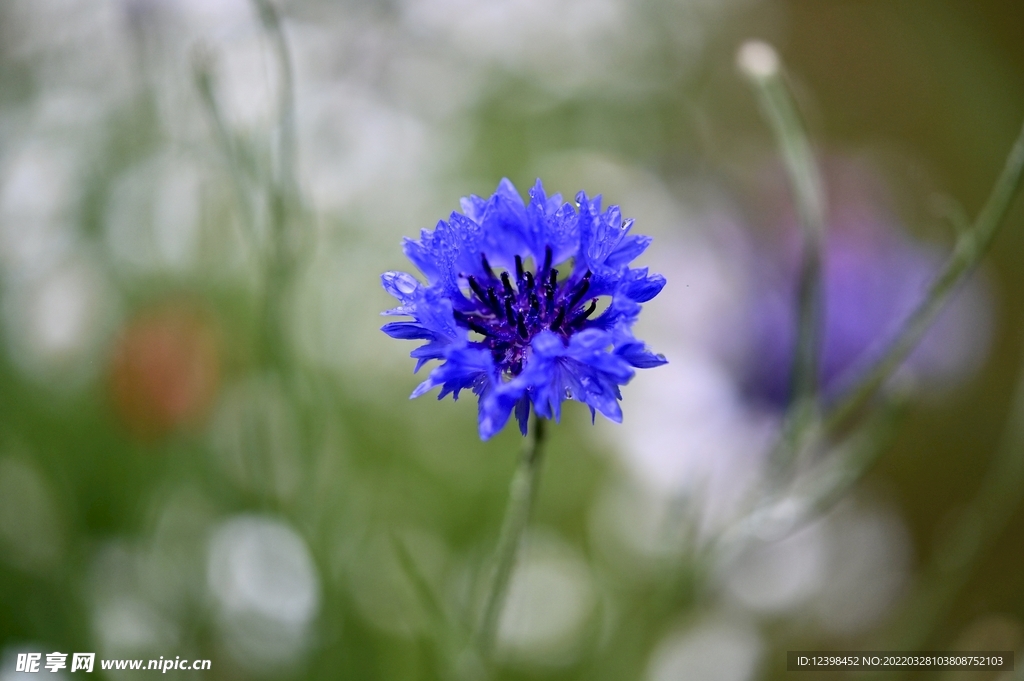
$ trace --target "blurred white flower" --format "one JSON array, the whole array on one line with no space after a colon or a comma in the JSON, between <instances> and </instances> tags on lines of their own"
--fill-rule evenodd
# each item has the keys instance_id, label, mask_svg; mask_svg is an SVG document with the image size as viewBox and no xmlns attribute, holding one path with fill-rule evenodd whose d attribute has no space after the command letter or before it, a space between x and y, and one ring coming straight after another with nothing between
<instances>
[{"instance_id":1,"label":"blurred white flower","mask_svg":"<svg viewBox=\"0 0 1024 681\"><path fill-rule=\"evenodd\" d=\"M628 476L612 476L612 479L600 493L591 508L589 527L591 540L601 560L615 570L618 578L631 581L644 581L656 576L657 561L680 556L685 548L689 505L681 498L673 499L653 494L642 484Z\"/></svg>"},{"instance_id":2,"label":"blurred white flower","mask_svg":"<svg viewBox=\"0 0 1024 681\"><path fill-rule=\"evenodd\" d=\"M635 4L614 0L404 0L401 18L409 35L432 37L480 68L490 67L530 76L531 82L544 86L553 95L563 97L586 89L603 93L648 90L662 86L660 75L651 75L651 52L670 40L676 57L673 74L676 79L697 63L698 56L727 16L749 0L692 0Z\"/></svg>"},{"instance_id":3,"label":"blurred white flower","mask_svg":"<svg viewBox=\"0 0 1024 681\"><path fill-rule=\"evenodd\" d=\"M117 296L97 266L88 257L80 256L59 266L36 278L14 282L4 294L2 311L8 337L8 349L15 364L30 378L60 390L74 390L96 374L101 366L99 355L112 332L117 316Z\"/></svg>"},{"instance_id":4,"label":"blurred white flower","mask_svg":"<svg viewBox=\"0 0 1024 681\"><path fill-rule=\"evenodd\" d=\"M624 419L623 427L613 432L622 444L622 461L626 468L649 492L662 498L685 497L700 498L701 504L697 511L703 534L713 533L733 519L741 502L760 480L763 454L774 430L773 424L756 419L741 403L735 386L721 366L706 357L676 353L652 340L653 347L666 353L670 363L660 369L659 376L637 376L629 388L631 409Z\"/></svg>"},{"instance_id":5,"label":"blurred white flower","mask_svg":"<svg viewBox=\"0 0 1024 681\"><path fill-rule=\"evenodd\" d=\"M7 277L25 278L38 275L69 254L75 244L71 220L79 198L78 173L79 158L73 147L37 137L26 140L2 158L0 170L0 262Z\"/></svg>"},{"instance_id":6,"label":"blurred white flower","mask_svg":"<svg viewBox=\"0 0 1024 681\"><path fill-rule=\"evenodd\" d=\"M209 188L210 181L195 163L169 156L159 156L127 169L115 182L110 193L105 219L107 245L117 262L142 271L185 271L195 264L200 241L200 222L204 188Z\"/></svg>"},{"instance_id":7,"label":"blurred white flower","mask_svg":"<svg viewBox=\"0 0 1024 681\"><path fill-rule=\"evenodd\" d=\"M712 616L681 630L668 634L656 647L649 660L646 677L647 681L746 681L755 678L764 650L762 638L756 628L744 621Z\"/></svg>"},{"instance_id":8,"label":"blurred white flower","mask_svg":"<svg viewBox=\"0 0 1024 681\"><path fill-rule=\"evenodd\" d=\"M525 549L513 573L497 633L497 645L501 656L519 666L558 666L572 663L582 652L597 603L596 589L586 560L575 550L553 535L533 530L525 539Z\"/></svg>"},{"instance_id":9,"label":"blurred white flower","mask_svg":"<svg viewBox=\"0 0 1024 681\"><path fill-rule=\"evenodd\" d=\"M5 27L5 41L10 41L11 54L32 66L38 88L49 89L67 87L80 88L96 99L107 100L122 96L130 86L131 60L124 58L131 50L124 20L122 0L9 0L5 5L4 19L11 25Z\"/></svg>"},{"instance_id":10,"label":"blurred white flower","mask_svg":"<svg viewBox=\"0 0 1024 681\"><path fill-rule=\"evenodd\" d=\"M320 608L321 586L313 560L304 541L290 526L275 518L242 515L223 521L210 536L207 570L209 588L217 608L217 617L225 643L239 665L256 670L295 663L311 644L312 624Z\"/></svg>"},{"instance_id":11,"label":"blurred white flower","mask_svg":"<svg viewBox=\"0 0 1024 681\"><path fill-rule=\"evenodd\" d=\"M881 503L853 499L845 502L822 518L794 529L791 522L765 523L763 536L752 536L726 553L720 554L718 578L728 599L748 610L762 615L803 614L828 633L839 635L855 635L878 623L900 595L909 575L909 541L906 530L897 513Z\"/></svg>"},{"instance_id":12,"label":"blurred white flower","mask_svg":"<svg viewBox=\"0 0 1024 681\"><path fill-rule=\"evenodd\" d=\"M411 31L438 32L454 45L477 58L486 57L511 70L527 70L552 85L571 86L592 80L615 67L624 50L644 43L648 36L629 21L630 14L625 3L620 0L495 0L486 3L472 0L410 0L404 5L405 19Z\"/></svg>"},{"instance_id":13,"label":"blurred white flower","mask_svg":"<svg viewBox=\"0 0 1024 681\"><path fill-rule=\"evenodd\" d=\"M415 210L423 204L424 182L429 187L429 180L447 157L427 126L416 117L387 104L370 90L352 83L337 82L329 84L323 83L305 93L298 101L297 113L299 134L301 174L317 208L334 215L345 209L348 219L369 219L375 228L370 233L380 232L381 228L391 228L377 236L390 236L394 239L411 229L401 225L415 220Z\"/></svg>"},{"instance_id":14,"label":"blurred white flower","mask_svg":"<svg viewBox=\"0 0 1024 681\"><path fill-rule=\"evenodd\" d=\"M243 31L242 26L256 20L253 3L249 0L135 0L137 4L173 7L188 24L194 33L205 38L216 38L237 34Z\"/></svg>"},{"instance_id":15,"label":"blurred white flower","mask_svg":"<svg viewBox=\"0 0 1024 681\"><path fill-rule=\"evenodd\" d=\"M811 604L817 622L830 633L848 636L867 631L885 616L903 593L910 577L912 542L905 524L897 511L884 504L852 501L844 504L825 519L825 526L828 533L825 555L826 582Z\"/></svg>"},{"instance_id":16,"label":"blurred white flower","mask_svg":"<svg viewBox=\"0 0 1024 681\"><path fill-rule=\"evenodd\" d=\"M142 657L146 655L158 655L178 645L180 634L178 623L166 610L151 599L144 588L145 552L121 542L111 541L100 547L93 559L91 575L92 619L92 630L101 655L113 657Z\"/></svg>"},{"instance_id":17,"label":"blurred white flower","mask_svg":"<svg viewBox=\"0 0 1024 681\"><path fill-rule=\"evenodd\" d=\"M165 616L151 604L145 600L128 596L124 596L99 603L95 612L93 624L102 653L109 656L155 655L165 650L173 649L179 643L179 632L176 624Z\"/></svg>"},{"instance_id":18,"label":"blurred white flower","mask_svg":"<svg viewBox=\"0 0 1024 681\"><path fill-rule=\"evenodd\" d=\"M772 614L786 612L803 604L820 590L829 575L826 562L827 530L821 523L813 523L777 541L752 541L742 548L741 553L726 566L721 576L729 596L744 607L757 613Z\"/></svg>"},{"instance_id":19,"label":"blurred white flower","mask_svg":"<svg viewBox=\"0 0 1024 681\"><path fill-rule=\"evenodd\" d=\"M388 257L375 243L351 243L347 248L321 249L307 270L298 290L291 326L299 353L315 366L343 374L347 380L361 381L367 388L363 396L371 400L387 394L378 389L382 374L393 369L398 376L403 370L402 360L408 357L407 350L398 344L382 342L380 310L388 303L380 283L381 262ZM385 248L393 252L397 238Z\"/></svg>"}]
</instances>

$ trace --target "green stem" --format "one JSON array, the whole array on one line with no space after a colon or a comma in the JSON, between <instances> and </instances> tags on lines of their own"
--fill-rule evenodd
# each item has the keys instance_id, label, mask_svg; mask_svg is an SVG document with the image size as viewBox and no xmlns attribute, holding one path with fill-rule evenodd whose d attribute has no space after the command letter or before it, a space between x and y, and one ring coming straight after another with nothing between
<instances>
[{"instance_id":1,"label":"green stem","mask_svg":"<svg viewBox=\"0 0 1024 681\"><path fill-rule=\"evenodd\" d=\"M745 44L739 52L739 65L754 87L763 113L771 127L779 148L793 195L801 228L802 250L798 284L798 320L796 349L792 374L792 399L785 421L784 435L772 456L780 470L786 468L799 448L807 429L817 417L817 392L820 356L820 337L824 315L822 267L826 221L826 204L822 181L809 139L775 51L768 44L754 41Z\"/></svg>"},{"instance_id":2,"label":"green stem","mask_svg":"<svg viewBox=\"0 0 1024 681\"><path fill-rule=\"evenodd\" d=\"M509 500L494 557L494 565L483 611L473 638L474 647L484 660L488 659L495 640L499 619L504 607L509 585L536 496L543 459L543 448L545 436L545 420L538 417L534 421L532 434L524 444L518 466L511 482Z\"/></svg>"},{"instance_id":3,"label":"green stem","mask_svg":"<svg viewBox=\"0 0 1024 681\"><path fill-rule=\"evenodd\" d=\"M846 394L827 416L825 423L826 432L834 430L852 416L896 370L916 346L959 284L970 274L987 251L1003 222L1024 175L1024 127L1022 127L990 196L970 229L961 235L946 265L932 284L925 299L915 310L897 337L890 345L885 353Z\"/></svg>"},{"instance_id":4,"label":"green stem","mask_svg":"<svg viewBox=\"0 0 1024 681\"><path fill-rule=\"evenodd\" d=\"M289 357L286 338L285 297L294 278L296 267L306 246L301 202L296 180L297 145L296 141L293 68L291 54L279 13L271 0L253 0L262 25L272 43L281 80L278 100L277 143L268 198L269 207L271 246L266 267L266 290L263 307L265 350L269 363L282 366L288 363Z\"/></svg>"},{"instance_id":5,"label":"green stem","mask_svg":"<svg viewBox=\"0 0 1024 681\"><path fill-rule=\"evenodd\" d=\"M242 214L242 223L248 245L262 265L264 257L257 235L254 213L249 195L248 185L235 143L226 125L216 97L210 63L211 56L204 52L197 52L194 58L193 68L196 85L202 103L213 125L215 138L227 164L239 209Z\"/></svg>"},{"instance_id":6,"label":"green stem","mask_svg":"<svg viewBox=\"0 0 1024 681\"><path fill-rule=\"evenodd\" d=\"M294 92L294 79L291 52L285 35L279 13L270 0L253 0L261 21L272 41L279 68L281 80L278 101L278 136L277 181L286 194L294 194L296 190L295 179L295 169L297 149Z\"/></svg>"},{"instance_id":7,"label":"green stem","mask_svg":"<svg viewBox=\"0 0 1024 681\"><path fill-rule=\"evenodd\" d=\"M818 464L824 471L812 471L815 482L807 494L809 516L822 517L832 510L864 476L893 442L907 410L907 396L899 395L883 402L857 433L851 436L850 440L831 455L830 460Z\"/></svg>"},{"instance_id":8,"label":"green stem","mask_svg":"<svg viewBox=\"0 0 1024 681\"><path fill-rule=\"evenodd\" d=\"M197 89L213 125L216 140L225 158L240 211L247 244L256 257L263 279L263 293L259 311L260 354L267 363L274 365L282 365L284 360L280 296L287 273L284 268L282 229L286 217L285 206L278 198L279 192L272 186L270 194L274 241L268 249L259 237L250 193L249 182L245 174L239 148L224 119L217 100L208 55L197 55L194 66Z\"/></svg>"}]
</instances>

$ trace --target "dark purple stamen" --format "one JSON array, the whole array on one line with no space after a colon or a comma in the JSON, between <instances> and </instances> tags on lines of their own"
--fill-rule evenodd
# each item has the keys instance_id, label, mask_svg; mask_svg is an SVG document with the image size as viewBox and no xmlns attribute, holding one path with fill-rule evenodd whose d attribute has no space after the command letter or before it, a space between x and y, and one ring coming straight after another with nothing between
<instances>
[{"instance_id":1,"label":"dark purple stamen","mask_svg":"<svg viewBox=\"0 0 1024 681\"><path fill-rule=\"evenodd\" d=\"M575 307L585 295L590 285L591 272L588 270L581 281L568 304L568 308L571 309Z\"/></svg>"},{"instance_id":2,"label":"dark purple stamen","mask_svg":"<svg viewBox=\"0 0 1024 681\"><path fill-rule=\"evenodd\" d=\"M571 325L576 325L585 321L596 310L597 304L596 298L590 302L590 304L586 310L581 310L572 317Z\"/></svg>"},{"instance_id":3,"label":"dark purple stamen","mask_svg":"<svg viewBox=\"0 0 1024 681\"><path fill-rule=\"evenodd\" d=\"M551 268L553 254L550 246L546 246L545 251L545 256L542 267L539 271L540 278L543 278L544 274Z\"/></svg>"},{"instance_id":4,"label":"dark purple stamen","mask_svg":"<svg viewBox=\"0 0 1024 681\"><path fill-rule=\"evenodd\" d=\"M508 272L501 272L501 281L504 287L505 291L506 297L513 296L515 292L511 284Z\"/></svg>"},{"instance_id":5,"label":"dark purple stamen","mask_svg":"<svg viewBox=\"0 0 1024 681\"><path fill-rule=\"evenodd\" d=\"M502 305L499 302L493 286L487 289L487 302L498 318L504 318L504 313Z\"/></svg>"},{"instance_id":6,"label":"dark purple stamen","mask_svg":"<svg viewBox=\"0 0 1024 681\"><path fill-rule=\"evenodd\" d=\"M556 330L560 327L563 320L564 320L566 309L564 306L559 306L557 315L551 325L551 330Z\"/></svg>"},{"instance_id":7,"label":"dark purple stamen","mask_svg":"<svg viewBox=\"0 0 1024 681\"><path fill-rule=\"evenodd\" d=\"M580 305L590 291L592 274L589 270L580 278L571 277L559 283L557 269L551 267L552 249L547 246L541 268L535 272L526 270L522 256L515 256L515 269L495 274L485 255L480 255L484 273L465 277L477 306L473 313L454 311L455 321L461 326L484 336L476 342L489 349L496 363L514 376L521 372L531 342L535 334L543 330L555 331L565 340L588 324L588 318L596 311L597 299L590 300L584 310Z\"/></svg>"},{"instance_id":8,"label":"dark purple stamen","mask_svg":"<svg viewBox=\"0 0 1024 681\"><path fill-rule=\"evenodd\" d=\"M495 278L495 274L492 269L485 255L481 253L481 260L482 266L487 275L491 278Z\"/></svg>"},{"instance_id":9,"label":"dark purple stamen","mask_svg":"<svg viewBox=\"0 0 1024 681\"><path fill-rule=\"evenodd\" d=\"M489 327L482 323L482 319L478 317L467 315L458 311L454 311L453 315L457 321L460 321L472 330L477 332L485 336L494 336L493 332Z\"/></svg>"},{"instance_id":10,"label":"dark purple stamen","mask_svg":"<svg viewBox=\"0 0 1024 681\"><path fill-rule=\"evenodd\" d=\"M486 293L473 276L468 276L468 282L471 289L480 301L486 304L488 302L487 299Z\"/></svg>"}]
</instances>

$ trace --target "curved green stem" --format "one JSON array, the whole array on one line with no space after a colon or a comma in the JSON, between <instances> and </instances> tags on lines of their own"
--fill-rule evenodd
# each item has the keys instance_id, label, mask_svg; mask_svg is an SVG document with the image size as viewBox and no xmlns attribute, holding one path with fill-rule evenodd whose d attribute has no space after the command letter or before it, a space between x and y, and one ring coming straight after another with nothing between
<instances>
[{"instance_id":1,"label":"curved green stem","mask_svg":"<svg viewBox=\"0 0 1024 681\"><path fill-rule=\"evenodd\" d=\"M933 322L959 284L972 272L988 249L1001 226L1024 176L1024 128L1023 126L1006 160L1004 168L984 206L970 229L961 235L953 252L944 268L932 284L923 302L916 308L896 339L892 342L885 353L846 394L827 416L824 430L829 431L841 425L861 407L904 361Z\"/></svg>"},{"instance_id":2,"label":"curved green stem","mask_svg":"<svg viewBox=\"0 0 1024 681\"><path fill-rule=\"evenodd\" d=\"M484 660L489 657L494 644L499 619L504 607L509 585L536 496L543 459L543 448L545 436L545 420L538 417L534 421L532 433L524 444L518 466L511 482L509 500L495 553L490 583L485 598L483 611L473 637L473 646Z\"/></svg>"}]
</instances>

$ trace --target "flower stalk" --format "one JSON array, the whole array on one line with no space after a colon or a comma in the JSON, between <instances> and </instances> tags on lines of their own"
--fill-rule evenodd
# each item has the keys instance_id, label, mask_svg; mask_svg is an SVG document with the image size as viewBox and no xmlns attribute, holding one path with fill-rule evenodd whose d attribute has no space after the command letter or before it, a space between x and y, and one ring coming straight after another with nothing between
<instances>
[{"instance_id":1,"label":"flower stalk","mask_svg":"<svg viewBox=\"0 0 1024 681\"><path fill-rule=\"evenodd\" d=\"M494 557L493 566L481 616L473 636L473 646L484 661L489 658L494 645L498 624L505 604L511 577L518 559L526 529L537 494L545 441L545 419L536 417L531 433L524 442L519 461L510 486L509 500Z\"/></svg>"},{"instance_id":2,"label":"flower stalk","mask_svg":"<svg viewBox=\"0 0 1024 681\"><path fill-rule=\"evenodd\" d=\"M825 431L831 431L842 425L877 391L902 363L916 346L958 286L975 268L980 260L987 252L1000 228L1024 177L1024 125L1021 130L1008 156L1002 172L997 180L989 197L970 229L961 234L947 263L932 284L926 297L913 313L896 338L881 357L845 395L843 399L830 411L825 420Z\"/></svg>"},{"instance_id":3,"label":"flower stalk","mask_svg":"<svg viewBox=\"0 0 1024 681\"><path fill-rule=\"evenodd\" d=\"M754 87L763 113L775 136L792 191L801 229L802 250L798 284L798 317L796 350L792 372L790 406L786 415L783 437L773 453L772 458L778 472L787 470L793 459L800 450L805 434L818 417L818 388L821 345L820 337L825 313L822 278L824 245L826 229L826 203L822 180L806 130L785 80L778 55L769 44L751 40L741 47L737 59L740 69Z\"/></svg>"}]
</instances>

